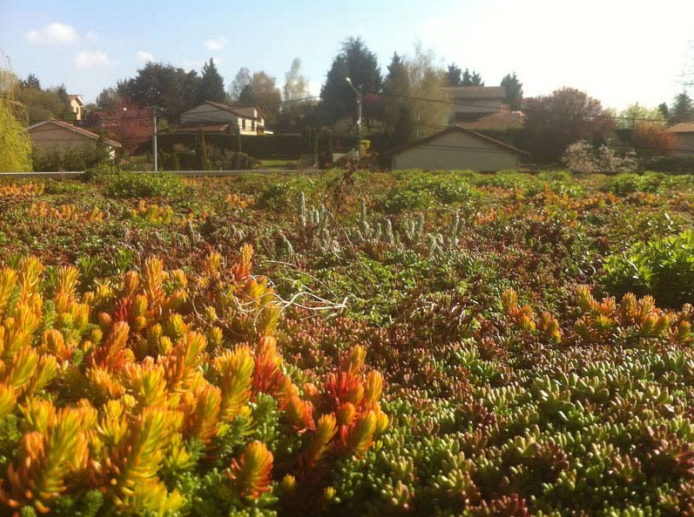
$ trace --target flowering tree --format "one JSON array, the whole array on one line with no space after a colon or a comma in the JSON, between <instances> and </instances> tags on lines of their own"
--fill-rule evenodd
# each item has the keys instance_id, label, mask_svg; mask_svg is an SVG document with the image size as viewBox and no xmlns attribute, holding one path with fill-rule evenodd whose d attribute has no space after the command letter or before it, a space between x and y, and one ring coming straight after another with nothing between
<instances>
[{"instance_id":1,"label":"flowering tree","mask_svg":"<svg viewBox=\"0 0 694 517\"><path fill-rule=\"evenodd\" d=\"M104 136L112 139L122 144L125 151L130 152L135 150L141 143L145 141L151 136L152 132L151 114L149 108L140 106L128 100L122 99L113 104L109 109L103 110L96 113Z\"/></svg>"},{"instance_id":2,"label":"flowering tree","mask_svg":"<svg viewBox=\"0 0 694 517\"><path fill-rule=\"evenodd\" d=\"M608 173L633 172L638 169L638 163L634 152L630 151L621 156L617 154L611 149L604 145L597 150L588 142L584 140L573 143L570 145L562 159L562 161L571 172L580 173Z\"/></svg>"}]
</instances>

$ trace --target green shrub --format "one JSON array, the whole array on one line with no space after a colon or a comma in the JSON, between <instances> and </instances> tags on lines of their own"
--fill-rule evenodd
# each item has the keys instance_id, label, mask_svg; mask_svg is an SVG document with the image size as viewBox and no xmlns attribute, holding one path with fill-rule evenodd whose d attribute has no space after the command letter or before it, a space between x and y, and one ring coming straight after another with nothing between
<instances>
[{"instance_id":1,"label":"green shrub","mask_svg":"<svg viewBox=\"0 0 694 517\"><path fill-rule=\"evenodd\" d=\"M256 206L261 209L284 210L290 205L290 198L291 188L285 183L273 183L264 188L256 201Z\"/></svg>"},{"instance_id":2,"label":"green shrub","mask_svg":"<svg viewBox=\"0 0 694 517\"><path fill-rule=\"evenodd\" d=\"M85 186L78 181L70 180L50 180L46 182L44 192L47 194L75 194L83 192L85 190Z\"/></svg>"},{"instance_id":3,"label":"green shrub","mask_svg":"<svg viewBox=\"0 0 694 517\"><path fill-rule=\"evenodd\" d=\"M628 292L632 292L638 295L650 294L656 299L659 305L670 307L679 307L685 303L694 303L694 232L688 231L681 234L647 242L639 242L627 252L612 256L606 261L604 282L613 294L620 296Z\"/></svg>"},{"instance_id":4,"label":"green shrub","mask_svg":"<svg viewBox=\"0 0 694 517\"><path fill-rule=\"evenodd\" d=\"M694 155L689 155L685 154L683 155L665 156L655 157L651 158L646 164L648 169L661 172L680 173L694 173Z\"/></svg>"},{"instance_id":5,"label":"green shrub","mask_svg":"<svg viewBox=\"0 0 694 517\"><path fill-rule=\"evenodd\" d=\"M102 163L87 169L81 177L82 181L90 183L100 183L113 178L115 174L123 172L119 167L111 163Z\"/></svg>"},{"instance_id":6,"label":"green shrub","mask_svg":"<svg viewBox=\"0 0 694 517\"><path fill-rule=\"evenodd\" d=\"M82 149L72 148L62 149L54 148L39 150L35 151L33 155L33 165L34 171L41 172L68 171L83 171L96 165L108 161L108 157L96 146L86 146Z\"/></svg>"},{"instance_id":7,"label":"green shrub","mask_svg":"<svg viewBox=\"0 0 694 517\"><path fill-rule=\"evenodd\" d=\"M173 197L183 195L187 190L180 177L172 174L164 173L143 174L139 173L123 172L119 172L109 183L106 188L107 195L118 198Z\"/></svg>"},{"instance_id":8,"label":"green shrub","mask_svg":"<svg viewBox=\"0 0 694 517\"><path fill-rule=\"evenodd\" d=\"M620 174L612 178L603 186L602 190L617 195L622 196L637 192L648 193L656 193L661 191L663 182L665 178L664 174L656 173L636 174L628 173Z\"/></svg>"},{"instance_id":9,"label":"green shrub","mask_svg":"<svg viewBox=\"0 0 694 517\"><path fill-rule=\"evenodd\" d=\"M388 194L385 203L385 208L388 213L397 213L406 210L425 210L431 207L434 202L433 196L428 192L423 190L419 190L399 186L391 189Z\"/></svg>"},{"instance_id":10,"label":"green shrub","mask_svg":"<svg viewBox=\"0 0 694 517\"><path fill-rule=\"evenodd\" d=\"M393 187L388 193L384 205L387 212L396 213L405 210L424 210L438 203L448 204L466 202L475 197L476 193L467 178L456 173L438 174L418 173L412 172L412 174L404 184Z\"/></svg>"},{"instance_id":11,"label":"green shrub","mask_svg":"<svg viewBox=\"0 0 694 517\"><path fill-rule=\"evenodd\" d=\"M512 190L528 190L539 183L536 178L528 174L513 172L501 172L493 174L480 176L475 183L477 186L486 187L494 187Z\"/></svg>"}]
</instances>

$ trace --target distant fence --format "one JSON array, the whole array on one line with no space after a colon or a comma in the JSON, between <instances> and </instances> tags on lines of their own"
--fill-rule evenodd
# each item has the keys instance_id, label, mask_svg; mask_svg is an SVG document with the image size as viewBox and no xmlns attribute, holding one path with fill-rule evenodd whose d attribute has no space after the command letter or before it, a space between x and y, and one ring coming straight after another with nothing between
<instances>
[{"instance_id":1,"label":"distant fence","mask_svg":"<svg viewBox=\"0 0 694 517\"><path fill-rule=\"evenodd\" d=\"M204 133L206 145L224 150L239 151L257 159L297 159L303 155L313 154L312 141L308 135L296 134L266 135L259 136L211 133ZM180 145L188 149L196 149L199 144L199 133L192 131L188 133L158 133L157 138L158 149L167 153L173 153L175 146ZM334 152L348 151L356 147L358 140L355 136L341 136L331 135ZM138 145L135 154L147 154L151 152L152 146L151 138Z\"/></svg>"}]
</instances>

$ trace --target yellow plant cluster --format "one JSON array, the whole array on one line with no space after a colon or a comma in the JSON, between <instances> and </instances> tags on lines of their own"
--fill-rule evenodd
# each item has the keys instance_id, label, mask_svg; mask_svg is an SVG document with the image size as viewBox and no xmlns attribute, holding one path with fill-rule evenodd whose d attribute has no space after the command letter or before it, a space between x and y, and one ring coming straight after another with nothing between
<instances>
[{"instance_id":1,"label":"yellow plant cluster","mask_svg":"<svg viewBox=\"0 0 694 517\"><path fill-rule=\"evenodd\" d=\"M5 198L28 197L39 195L44 192L45 186L43 183L26 182L18 183L12 183L2 182L0 185L0 198Z\"/></svg>"},{"instance_id":2,"label":"yellow plant cluster","mask_svg":"<svg viewBox=\"0 0 694 517\"><path fill-rule=\"evenodd\" d=\"M638 299L631 293L627 293L618 305L613 297L605 298L601 301L596 300L587 286L580 286L577 290L577 299L579 308L584 312L576 324L576 330L581 337L588 342L596 343L613 334L625 330L631 330L637 338L668 338L679 344L686 345L692 343L691 324L688 319L687 307L680 313L666 312L657 308L653 297L649 296Z\"/></svg>"},{"instance_id":3,"label":"yellow plant cluster","mask_svg":"<svg viewBox=\"0 0 694 517\"><path fill-rule=\"evenodd\" d=\"M134 514L175 512L190 502L176 490L169 490L161 479L161 469L180 470L197 461L187 446L193 439L204 444L206 457L214 457L220 440L229 432L238 416L253 424L250 405L261 393L273 397L289 430L304 441L293 471L281 484L307 476L330 456L350 454L362 456L389 423L379 404L383 382L379 372L364 373L364 349L354 347L340 367L319 386L311 382L300 386L288 372L272 334L279 312L266 280L251 275L252 247L245 246L237 263L225 268L220 254L210 253L197 274L165 270L161 259L147 259L141 272L131 271L121 277L98 282L92 291L79 295L78 270L70 266L60 268L52 289L44 289L42 264L35 258L24 258L17 268L0 269L0 420L13 414L21 419L22 436L18 459L10 464L0 487L0 503L18 509L27 505L44 514L61 494L97 488L120 511ZM264 443L252 440L226 470L226 482L240 500L253 500L272 490L273 454ZM256 343L230 344L227 337L242 329L260 336Z\"/></svg>"},{"instance_id":4,"label":"yellow plant cluster","mask_svg":"<svg viewBox=\"0 0 694 517\"><path fill-rule=\"evenodd\" d=\"M528 332L538 331L539 335L549 342L556 343L560 343L562 338L561 329L556 319L548 312L542 312L538 320L531 306L525 305L519 307L518 300L518 295L515 290L509 289L502 294L502 303L507 316L510 318L514 325Z\"/></svg>"},{"instance_id":5,"label":"yellow plant cluster","mask_svg":"<svg viewBox=\"0 0 694 517\"><path fill-rule=\"evenodd\" d=\"M169 223L173 221L174 216L174 212L171 206L167 205L148 204L145 199L141 199L136 207L130 211L130 213L132 218L140 218L152 223Z\"/></svg>"},{"instance_id":6,"label":"yellow plant cluster","mask_svg":"<svg viewBox=\"0 0 694 517\"><path fill-rule=\"evenodd\" d=\"M244 195L240 195L235 193L229 193L225 198L225 202L228 206L239 209L243 209L247 208L253 204L252 198Z\"/></svg>"},{"instance_id":7,"label":"yellow plant cluster","mask_svg":"<svg viewBox=\"0 0 694 517\"><path fill-rule=\"evenodd\" d=\"M30 215L36 218L59 220L60 221L75 221L96 222L104 220L104 213L96 206L89 210L82 211L78 210L77 206L73 204L63 204L56 207L49 206L45 201L36 203L32 203L29 210Z\"/></svg>"}]
</instances>

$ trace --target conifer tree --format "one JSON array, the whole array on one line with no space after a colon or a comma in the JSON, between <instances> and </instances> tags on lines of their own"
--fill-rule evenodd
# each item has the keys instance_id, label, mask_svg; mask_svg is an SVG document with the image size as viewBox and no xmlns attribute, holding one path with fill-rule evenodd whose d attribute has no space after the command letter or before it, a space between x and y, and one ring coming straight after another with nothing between
<instances>
[{"instance_id":1,"label":"conifer tree","mask_svg":"<svg viewBox=\"0 0 694 517\"><path fill-rule=\"evenodd\" d=\"M462 86L462 76L461 78L462 70L454 63L448 65L446 76L446 80L447 86L452 87Z\"/></svg>"},{"instance_id":2,"label":"conifer tree","mask_svg":"<svg viewBox=\"0 0 694 517\"><path fill-rule=\"evenodd\" d=\"M669 121L671 124L675 124L694 120L694 105L692 100L686 92L681 92L675 99L675 101L669 113Z\"/></svg>"},{"instance_id":3,"label":"conifer tree","mask_svg":"<svg viewBox=\"0 0 694 517\"><path fill-rule=\"evenodd\" d=\"M505 102L510 106L512 110L519 110L523 99L523 87L521 82L519 81L515 72L512 74L507 74L501 81L500 85L505 88L506 92Z\"/></svg>"},{"instance_id":4,"label":"conifer tree","mask_svg":"<svg viewBox=\"0 0 694 517\"><path fill-rule=\"evenodd\" d=\"M226 102L227 98L225 91L223 78L217 69L212 57L209 61L205 63L202 69L202 75L197 97L198 102L210 101L222 103Z\"/></svg>"}]
</instances>

